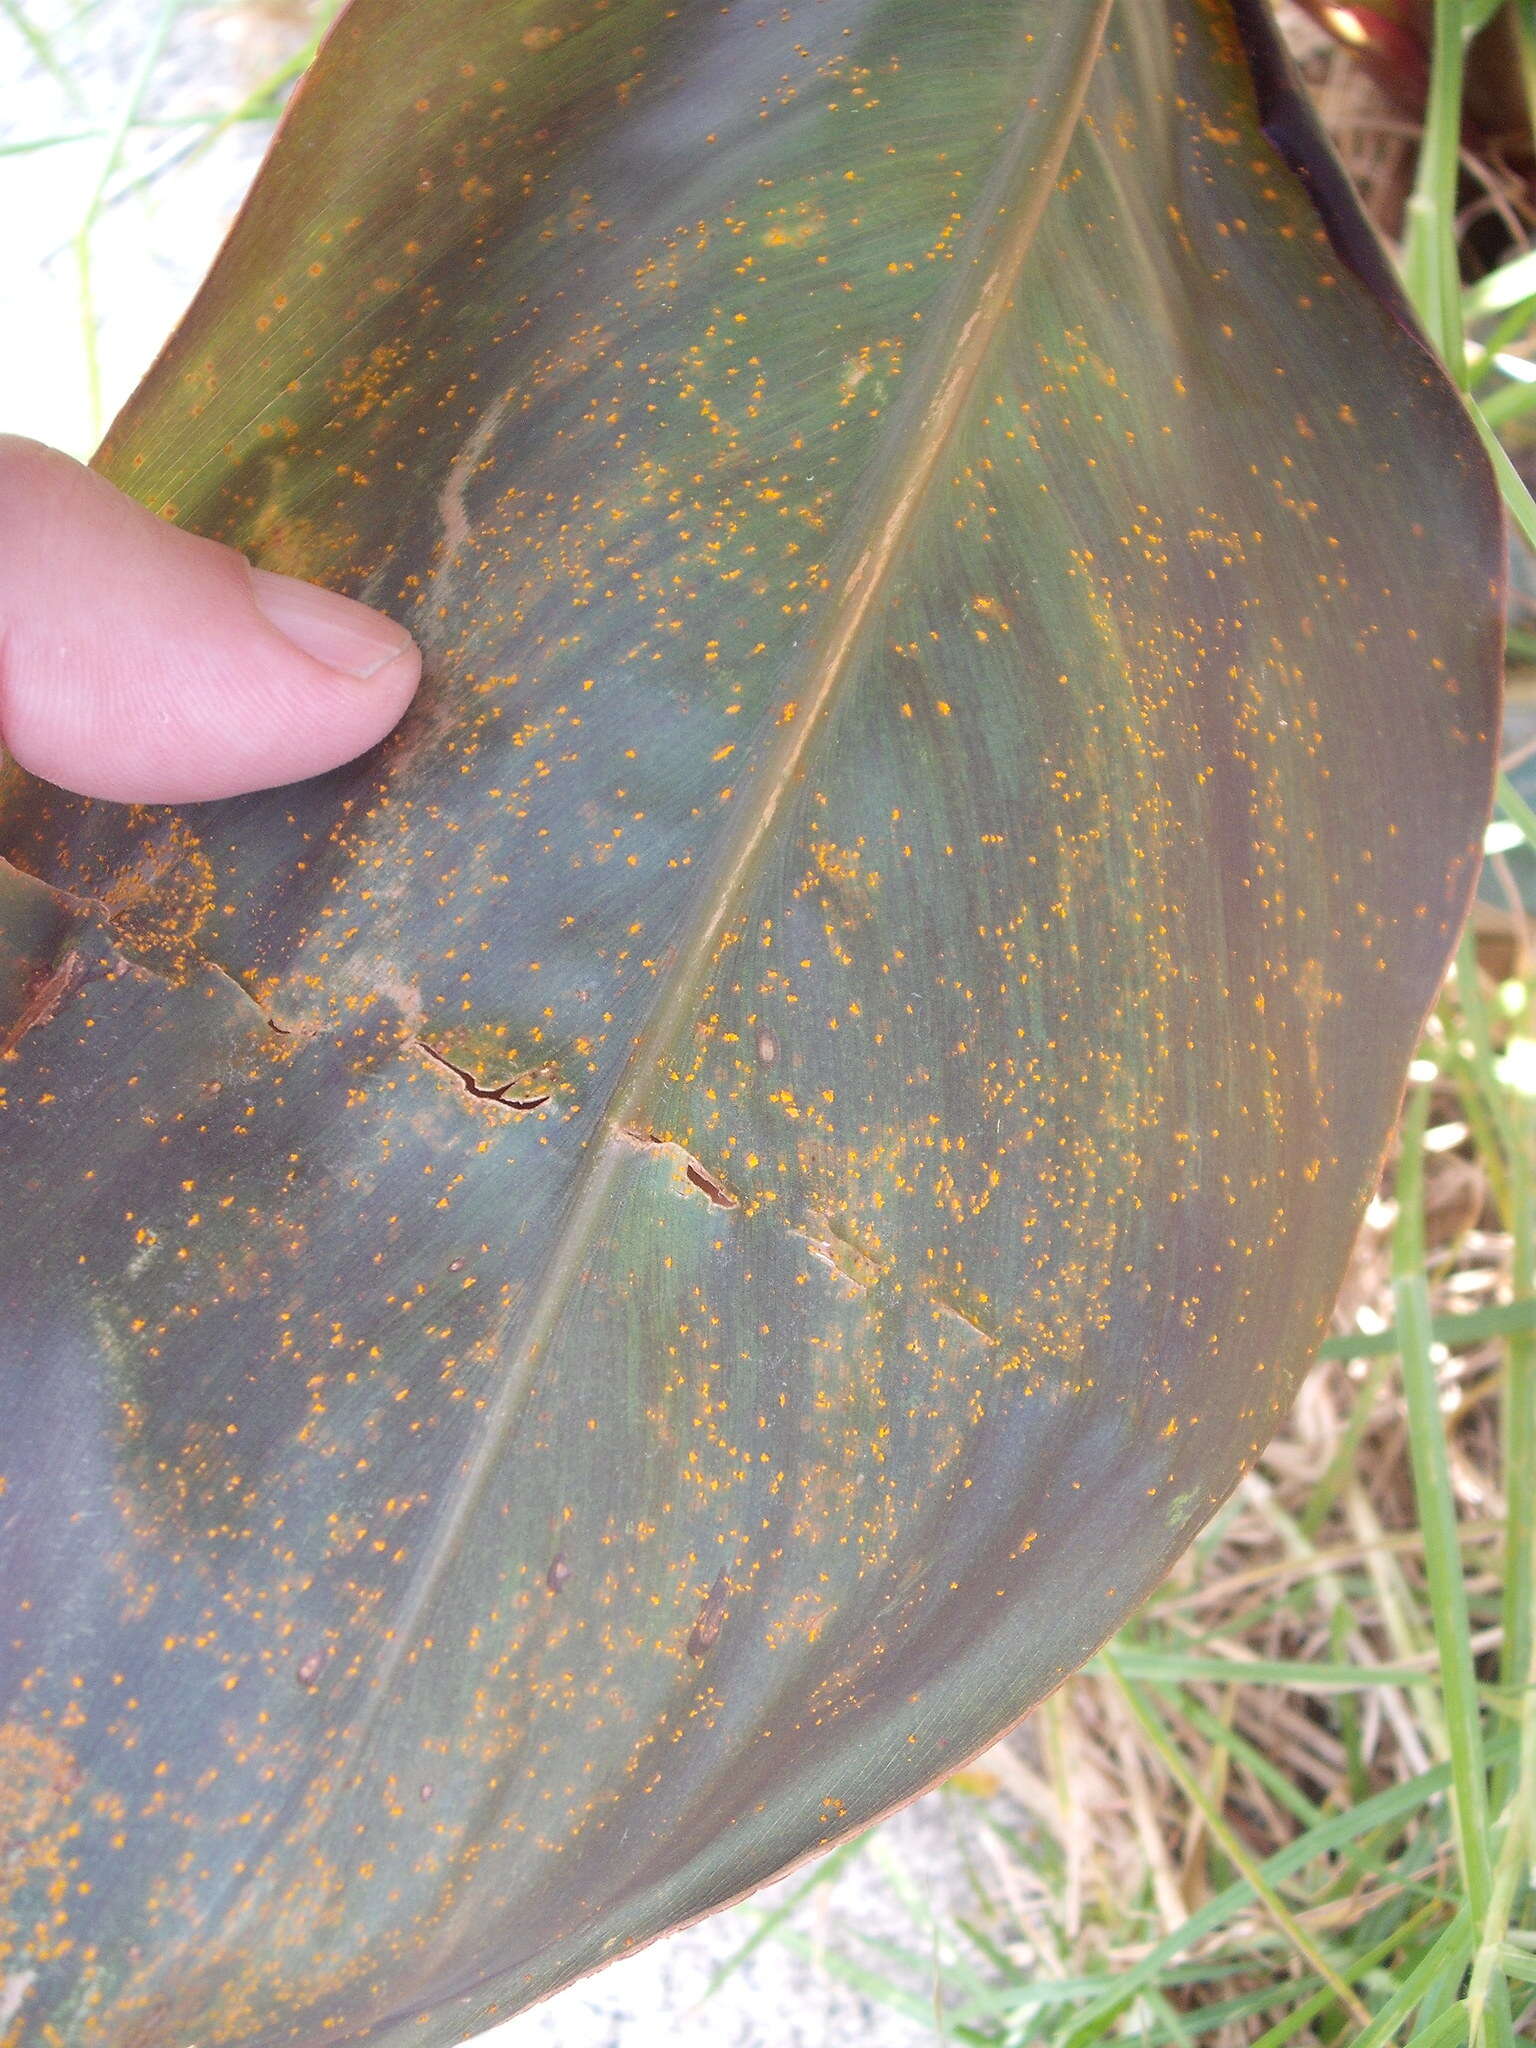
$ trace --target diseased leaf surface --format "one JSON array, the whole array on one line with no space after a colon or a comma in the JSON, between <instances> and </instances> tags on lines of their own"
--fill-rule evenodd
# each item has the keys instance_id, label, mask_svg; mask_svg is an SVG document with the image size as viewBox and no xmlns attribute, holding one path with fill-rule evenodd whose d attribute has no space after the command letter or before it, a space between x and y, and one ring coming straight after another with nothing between
<instances>
[{"instance_id":1,"label":"diseased leaf surface","mask_svg":"<svg viewBox=\"0 0 1536 2048\"><path fill-rule=\"evenodd\" d=\"M428 650L422 700L376 756L298 788L178 813L97 806L9 776L0 965L7 1210L0 1966L6 2044L449 2043L860 1826L975 1752L1073 1668L1155 1582L1269 1434L1324 1323L1412 1045L1474 878L1496 723L1498 510L1458 404L1371 278L1376 259L1284 87L1259 13L1209 0L826 0L780 5L353 0L196 307L111 438L103 466L167 515L394 610Z\"/></svg>"}]
</instances>

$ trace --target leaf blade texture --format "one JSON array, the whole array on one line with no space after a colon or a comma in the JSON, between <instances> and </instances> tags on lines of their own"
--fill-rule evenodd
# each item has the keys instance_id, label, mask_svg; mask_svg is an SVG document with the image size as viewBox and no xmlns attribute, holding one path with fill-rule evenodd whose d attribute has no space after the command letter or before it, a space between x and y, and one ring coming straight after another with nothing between
<instances>
[{"instance_id":1,"label":"leaf blade texture","mask_svg":"<svg viewBox=\"0 0 1536 2048\"><path fill-rule=\"evenodd\" d=\"M8 1491L7 1658L0 1779L19 1817L6 1966L17 2042L452 2042L848 1834L974 1754L1084 1658L1163 1573L1264 1444L1319 1334L1476 866L1497 714L1499 516L1480 452L1395 300L1250 6L963 5L390 7L356 0L329 42L207 287L102 452L105 470L169 517L395 610L427 649L424 697L375 757L297 789L176 813L78 803L12 773L5 786Z\"/></svg>"}]
</instances>

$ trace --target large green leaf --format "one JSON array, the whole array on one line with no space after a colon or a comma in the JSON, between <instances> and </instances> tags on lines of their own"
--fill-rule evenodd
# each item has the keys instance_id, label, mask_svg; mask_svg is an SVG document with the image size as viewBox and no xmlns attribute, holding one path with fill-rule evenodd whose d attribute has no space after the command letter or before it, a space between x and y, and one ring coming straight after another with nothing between
<instances>
[{"instance_id":1,"label":"large green leaf","mask_svg":"<svg viewBox=\"0 0 1536 2048\"><path fill-rule=\"evenodd\" d=\"M429 682L404 727L370 760L298 788L190 811L116 810L9 777L5 895L6 1696L0 1706L0 2035L6 2044L449 2043L860 1826L979 1749L1079 1662L1147 1591L1265 1441L1323 1324L1412 1047L1474 877L1496 716L1498 514L1480 455L1282 75L1265 20L1230 0L674 0L357 0L330 41L207 288L111 439L103 466L168 515L395 609L427 647Z\"/></svg>"}]
</instances>

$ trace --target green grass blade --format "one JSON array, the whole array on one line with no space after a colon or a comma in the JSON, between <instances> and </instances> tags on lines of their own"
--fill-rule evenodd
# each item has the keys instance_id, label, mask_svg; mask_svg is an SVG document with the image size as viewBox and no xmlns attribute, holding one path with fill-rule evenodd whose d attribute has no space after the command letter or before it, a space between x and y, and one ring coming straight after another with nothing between
<instances>
[{"instance_id":1,"label":"green grass blade","mask_svg":"<svg viewBox=\"0 0 1536 2048\"><path fill-rule=\"evenodd\" d=\"M82 339L93 432L100 434L103 413L101 368L92 276L91 238L109 184L119 164L129 132L134 125L183 0L161 0L113 127L108 131L107 145L94 187L72 241L78 284Z\"/></svg>"},{"instance_id":2,"label":"green grass blade","mask_svg":"<svg viewBox=\"0 0 1536 2048\"><path fill-rule=\"evenodd\" d=\"M1536 1300L1524 1299L1458 1314L1444 1315L1431 1320L1429 1342L1453 1348L1481 1343L1492 1337L1536 1330ZM1394 1355L1399 1350L1400 1336L1397 1326L1378 1332L1351 1332L1327 1338L1317 1351L1320 1359L1352 1359Z\"/></svg>"},{"instance_id":3,"label":"green grass blade","mask_svg":"<svg viewBox=\"0 0 1536 2048\"><path fill-rule=\"evenodd\" d=\"M1265 1860L1260 1869L1271 1886L1318 1857L1329 1855L1377 1829L1393 1828L1451 1787L1450 1765L1438 1764L1414 1778L1366 1800L1304 1834ZM1087 2048L1104 2037L1127 2002L1188 1949L1226 1924L1252 1896L1247 1880L1239 1880L1216 1895L1124 1971L1116 1985L1052 2048ZM1518 1739L1511 1733L1495 1737L1487 1746L1490 1759L1514 1755ZM1467 1954L1471 1954L1472 1938L1468 1927Z\"/></svg>"},{"instance_id":4,"label":"green grass blade","mask_svg":"<svg viewBox=\"0 0 1536 2048\"><path fill-rule=\"evenodd\" d=\"M1084 1667L1088 1672L1178 1683L1213 1683L1279 1687L1306 1696L1369 1690L1380 1686L1422 1685L1434 1667L1428 1655L1422 1663L1366 1665L1261 1659L1225 1659L1118 1644L1112 1653L1106 1648Z\"/></svg>"},{"instance_id":5,"label":"green grass blade","mask_svg":"<svg viewBox=\"0 0 1536 2048\"><path fill-rule=\"evenodd\" d=\"M1414 184L1406 212L1403 267L1406 288L1444 362L1458 383L1465 383L1462 306L1455 227L1460 166L1459 155L1464 70L1462 10L1458 0L1440 0L1435 8L1430 86Z\"/></svg>"},{"instance_id":6,"label":"green grass blade","mask_svg":"<svg viewBox=\"0 0 1536 2048\"><path fill-rule=\"evenodd\" d=\"M1349 1961L1345 1972L1354 1982L1398 1950L1441 1909L1433 1903L1423 1906L1382 1941ZM1253 2048L1282 2048L1299 2030L1326 2011L1333 2002L1331 1989L1325 1987L1299 2004L1294 2011L1275 2024L1253 2043ZM1470 1927L1464 1918L1446 1929L1424 1960L1443 1968L1447 1947L1454 1949L1457 1944L1447 1939L1458 1934L1461 1947L1469 1946ZM1386 2022L1387 2033L1376 2032L1377 2041L1385 2040L1397 2021L1386 2018L1387 2007L1372 2018L1370 2026L1351 2044L1351 2048L1369 2048L1370 2036ZM1412 1994L1402 2009L1410 2011L1418 1993Z\"/></svg>"},{"instance_id":7,"label":"green grass blade","mask_svg":"<svg viewBox=\"0 0 1536 2048\"><path fill-rule=\"evenodd\" d=\"M1467 2040L1469 2032L1469 2021L1465 2002L1458 2001L1436 2021L1413 2035L1404 2048L1450 2048Z\"/></svg>"},{"instance_id":8,"label":"green grass blade","mask_svg":"<svg viewBox=\"0 0 1536 2048\"><path fill-rule=\"evenodd\" d=\"M1536 549L1536 502L1479 406L1469 399L1468 409L1490 458L1505 506L1514 524L1528 544Z\"/></svg>"},{"instance_id":9,"label":"green grass blade","mask_svg":"<svg viewBox=\"0 0 1536 2048\"><path fill-rule=\"evenodd\" d=\"M1393 1242L1393 1285L1413 1468L1451 1757L1454 1819L1458 1857L1470 1914L1481 1930L1488 1923L1494 1897L1490 1852L1486 1757L1470 1641L1470 1621L1446 1442L1431 1349L1423 1215L1423 1144L1429 1109L1429 1090L1422 1084L1412 1090L1403 1123L1397 1187L1398 1213ZM1506 2001L1500 2002L1497 1983L1489 1988L1486 2037L1494 2048L1509 2048L1513 2040Z\"/></svg>"},{"instance_id":10,"label":"green grass blade","mask_svg":"<svg viewBox=\"0 0 1536 2048\"><path fill-rule=\"evenodd\" d=\"M1191 1770L1181 1750L1164 1729L1137 1686L1121 1670L1114 1654L1106 1649L1100 1659L1114 1679L1143 1734L1200 1814L1211 1836L1231 1864L1242 1872L1254 1893L1296 1952L1331 1989L1336 2000L1361 2024L1367 2023L1370 2015L1281 1898L1256 1859L1228 1825L1221 1810Z\"/></svg>"},{"instance_id":11,"label":"green grass blade","mask_svg":"<svg viewBox=\"0 0 1536 2048\"><path fill-rule=\"evenodd\" d=\"M67 65L60 60L49 37L32 21L20 0L0 0L0 12L11 24L26 43L36 63L60 86L72 107L84 112L84 103L74 78Z\"/></svg>"}]
</instances>

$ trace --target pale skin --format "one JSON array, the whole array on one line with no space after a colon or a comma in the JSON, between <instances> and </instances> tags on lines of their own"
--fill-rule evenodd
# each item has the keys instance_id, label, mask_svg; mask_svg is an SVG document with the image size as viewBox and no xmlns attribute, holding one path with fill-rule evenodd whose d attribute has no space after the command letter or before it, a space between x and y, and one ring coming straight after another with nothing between
<instances>
[{"instance_id":1,"label":"pale skin","mask_svg":"<svg viewBox=\"0 0 1536 2048\"><path fill-rule=\"evenodd\" d=\"M128 803L189 803L297 781L340 765L375 744L397 723L420 681L420 653L406 629L367 607L297 580L253 568L241 554L162 521L66 455L19 437L0 435L0 748L30 772L77 793Z\"/></svg>"}]
</instances>

